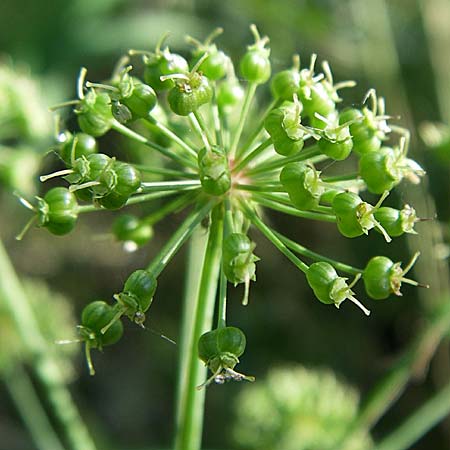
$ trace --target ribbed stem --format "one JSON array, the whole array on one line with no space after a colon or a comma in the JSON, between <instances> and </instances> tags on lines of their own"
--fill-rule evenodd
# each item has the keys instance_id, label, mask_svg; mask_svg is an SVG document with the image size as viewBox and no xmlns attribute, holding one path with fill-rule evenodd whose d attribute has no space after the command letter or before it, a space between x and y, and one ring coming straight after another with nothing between
<instances>
[{"instance_id":1,"label":"ribbed stem","mask_svg":"<svg viewBox=\"0 0 450 450\"><path fill-rule=\"evenodd\" d=\"M286 246L265 223L261 220L253 209L243 203L241 203L244 212L249 219L261 232L281 253L285 256L300 270L305 273L308 269L308 266L302 261L293 253Z\"/></svg>"},{"instance_id":2,"label":"ribbed stem","mask_svg":"<svg viewBox=\"0 0 450 450\"><path fill-rule=\"evenodd\" d=\"M149 271L156 277L160 274L172 258L191 235L197 226L212 208L212 202L208 202L195 210L192 211L172 236L165 244L157 255L148 266L147 269Z\"/></svg>"},{"instance_id":3,"label":"ribbed stem","mask_svg":"<svg viewBox=\"0 0 450 450\"><path fill-rule=\"evenodd\" d=\"M230 154L233 159L236 156L238 158L242 156L241 151L238 146L246 121L255 92L258 85L255 83L249 83L247 86L244 100L240 115L239 121L234 135L232 141L230 149Z\"/></svg>"},{"instance_id":4,"label":"ribbed stem","mask_svg":"<svg viewBox=\"0 0 450 450\"><path fill-rule=\"evenodd\" d=\"M182 360L187 357L183 370L179 372L180 380L180 393L178 404L175 445L174 450L200 450L203 425L205 390L196 388L203 383L206 375L206 369L198 357L197 344L200 337L203 333L211 329L221 262L221 252L223 221L219 214L213 214L206 250L204 257L198 295L195 302L190 298L190 309L182 320L190 322L189 331L184 337L187 341L182 344L182 348L187 352L188 356L183 355Z\"/></svg>"},{"instance_id":5,"label":"ribbed stem","mask_svg":"<svg viewBox=\"0 0 450 450\"><path fill-rule=\"evenodd\" d=\"M157 151L167 157L178 163L184 167L189 167L195 170L197 169L197 165L195 157L190 154L188 155L179 155L149 140L145 137L125 126L114 120L112 128L121 134L133 140L141 143Z\"/></svg>"}]
</instances>

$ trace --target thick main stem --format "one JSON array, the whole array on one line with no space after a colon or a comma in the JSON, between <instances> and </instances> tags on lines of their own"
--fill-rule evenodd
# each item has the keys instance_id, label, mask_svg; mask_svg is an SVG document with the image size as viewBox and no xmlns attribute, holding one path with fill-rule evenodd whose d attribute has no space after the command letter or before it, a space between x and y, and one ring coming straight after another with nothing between
<instances>
[{"instance_id":1,"label":"thick main stem","mask_svg":"<svg viewBox=\"0 0 450 450\"><path fill-rule=\"evenodd\" d=\"M44 339L40 331L33 312L0 240L0 298L15 324L18 334L32 357L33 367L45 390L53 411L63 428L73 450L95 450L95 446L64 383L58 366L52 357L52 353Z\"/></svg>"},{"instance_id":2,"label":"thick main stem","mask_svg":"<svg viewBox=\"0 0 450 450\"><path fill-rule=\"evenodd\" d=\"M206 375L206 369L198 357L197 344L200 337L203 333L211 329L221 261L221 250L223 226L223 220L220 215L213 212L206 249L203 260L202 272L198 289L198 294L195 299L187 292L186 302L188 302L183 319L183 338L181 360L181 364L178 401L177 408L176 436L174 450L200 450L203 424L205 389L198 390L197 386L203 383ZM190 266L195 265L195 261L189 261Z\"/></svg>"}]
</instances>

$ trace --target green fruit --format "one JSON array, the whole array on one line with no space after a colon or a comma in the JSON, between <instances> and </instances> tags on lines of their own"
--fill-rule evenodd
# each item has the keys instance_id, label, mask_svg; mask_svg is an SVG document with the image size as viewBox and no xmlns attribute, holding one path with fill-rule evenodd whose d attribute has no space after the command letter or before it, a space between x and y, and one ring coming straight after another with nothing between
<instances>
[{"instance_id":1,"label":"green fruit","mask_svg":"<svg viewBox=\"0 0 450 450\"><path fill-rule=\"evenodd\" d=\"M320 198L324 191L318 172L312 167L300 162L293 162L284 166L280 174L280 181L284 188L288 194L291 201L296 208L303 210L308 210L316 208L319 204Z\"/></svg>"},{"instance_id":2,"label":"green fruit","mask_svg":"<svg viewBox=\"0 0 450 450\"><path fill-rule=\"evenodd\" d=\"M98 93L91 89L80 102L79 108L74 111L77 115L80 128L83 132L94 137L100 137L110 130L111 127L114 120L111 108L111 100L108 94L104 93Z\"/></svg>"},{"instance_id":3,"label":"green fruit","mask_svg":"<svg viewBox=\"0 0 450 450\"><path fill-rule=\"evenodd\" d=\"M199 177L204 191L208 194L218 196L225 194L231 188L231 178L227 156L223 149L217 146L213 146L210 150L206 148L201 149L198 154Z\"/></svg>"},{"instance_id":4,"label":"green fruit","mask_svg":"<svg viewBox=\"0 0 450 450\"><path fill-rule=\"evenodd\" d=\"M78 205L74 194L70 192L67 188L61 187L57 187L49 190L45 195L43 199L38 198L38 226L47 228L52 234L59 235L64 235L72 231L76 223L78 215Z\"/></svg>"}]
</instances>

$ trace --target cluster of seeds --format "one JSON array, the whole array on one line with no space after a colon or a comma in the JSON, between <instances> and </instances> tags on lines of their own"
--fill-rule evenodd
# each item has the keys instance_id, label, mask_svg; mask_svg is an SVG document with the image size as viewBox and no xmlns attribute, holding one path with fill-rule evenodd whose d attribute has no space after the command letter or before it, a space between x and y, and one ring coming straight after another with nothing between
<instances>
[{"instance_id":1,"label":"cluster of seeds","mask_svg":"<svg viewBox=\"0 0 450 450\"><path fill-rule=\"evenodd\" d=\"M355 86L353 81L335 83L328 62L322 62L322 72L316 69L316 55L312 55L309 65L302 68L299 55L294 55L292 67L271 76L269 39L260 35L252 24L254 40L243 55L236 71L231 59L213 43L223 30L215 30L203 43L189 36L188 41L193 47L191 61L165 47L166 34L152 51L132 50L120 60L110 79L102 83L86 82L86 70L82 68L78 82L78 99L57 106L73 105L80 131L58 133L58 154L67 167L40 179L62 176L69 186L52 188L33 204L22 198L22 202L36 213L32 221L58 235L70 233L81 213L120 209L129 205L172 196L161 208L141 218L129 214L119 215L112 227L112 234L130 250L147 244L153 235L153 225L171 213L189 208L186 218L148 266L131 274L112 305L96 300L85 307L79 329L81 340L85 342L90 372L94 373L88 350L116 343L122 335L121 317L125 316L142 326L156 290L157 278L198 225L206 223L220 231L221 263L217 327L200 337L199 355L214 375L208 380L220 383L230 379L252 379L233 371L245 349L245 336L242 331L226 324L226 282L244 285L243 305L248 303L250 281L255 280L257 257L254 253L255 245L248 233L253 225L305 274L307 282L320 302L338 307L346 298L359 306L367 316L371 312L356 299L352 288L362 276L368 297L381 300L392 294L399 295L401 283L419 284L405 277L418 255L403 270L400 263L383 256L372 258L362 270L318 254L272 229L263 220L263 207L296 217L333 224L343 236L350 238L366 235L374 228L388 241L405 233L413 233L417 217L414 209L407 204L400 210L382 205L390 190L404 180L417 184L424 172L418 164L408 157L409 131L389 123L392 118L385 114L384 102L371 88L359 107L341 107L340 89ZM161 155L168 162L165 167L133 164L99 152L96 140L111 129ZM358 172L330 176L324 174L331 163L350 158L357 158ZM264 111L255 108L255 91L270 80L271 102ZM373 206L360 196L366 190L381 197ZM142 59L144 68L140 79L131 64L135 58ZM144 124L149 135L144 136L133 128L136 122ZM355 278L349 285L341 272Z\"/></svg>"}]
</instances>

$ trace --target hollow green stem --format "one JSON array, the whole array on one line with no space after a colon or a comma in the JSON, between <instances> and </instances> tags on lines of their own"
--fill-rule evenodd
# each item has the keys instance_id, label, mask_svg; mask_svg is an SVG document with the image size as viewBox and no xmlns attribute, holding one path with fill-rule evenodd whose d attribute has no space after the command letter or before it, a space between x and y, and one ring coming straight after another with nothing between
<instances>
[{"instance_id":1,"label":"hollow green stem","mask_svg":"<svg viewBox=\"0 0 450 450\"><path fill-rule=\"evenodd\" d=\"M413 444L415 443L431 429L450 414L450 383L449 383L411 415L404 423L399 426L390 434L382 440L379 444L375 446L375 450L404 450L412 448Z\"/></svg>"},{"instance_id":2,"label":"hollow green stem","mask_svg":"<svg viewBox=\"0 0 450 450\"><path fill-rule=\"evenodd\" d=\"M3 369L1 374L2 380L23 420L32 437L33 440L39 450L65 450L59 438L55 432L42 405L33 385L26 372L20 364L17 364L12 367L8 367Z\"/></svg>"},{"instance_id":3,"label":"hollow green stem","mask_svg":"<svg viewBox=\"0 0 450 450\"><path fill-rule=\"evenodd\" d=\"M334 183L344 181L353 181L358 179L359 177L359 173L357 172L346 174L327 177L322 177L322 180L327 183Z\"/></svg>"},{"instance_id":4,"label":"hollow green stem","mask_svg":"<svg viewBox=\"0 0 450 450\"><path fill-rule=\"evenodd\" d=\"M223 144L225 149L228 149L227 152L228 154L229 152L230 138L230 134L229 119L228 114L220 108L218 110L220 123L221 125Z\"/></svg>"},{"instance_id":5,"label":"hollow green stem","mask_svg":"<svg viewBox=\"0 0 450 450\"><path fill-rule=\"evenodd\" d=\"M328 206L319 205L314 208L314 212L317 212L329 215L333 215L333 209L329 206Z\"/></svg>"},{"instance_id":6,"label":"hollow green stem","mask_svg":"<svg viewBox=\"0 0 450 450\"><path fill-rule=\"evenodd\" d=\"M272 144L272 140L273 139L269 138L265 140L259 145L259 146L245 157L245 158L238 162L238 164L233 168L232 172L237 172L239 171L248 165L251 161L257 157Z\"/></svg>"},{"instance_id":7,"label":"hollow green stem","mask_svg":"<svg viewBox=\"0 0 450 450\"><path fill-rule=\"evenodd\" d=\"M72 449L77 450L95 450L95 446L64 383L59 367L52 357L51 353L40 331L32 309L0 240L0 297L5 308L15 324L18 333L32 358L33 367L39 380L42 384L52 408L66 435Z\"/></svg>"},{"instance_id":8,"label":"hollow green stem","mask_svg":"<svg viewBox=\"0 0 450 450\"><path fill-rule=\"evenodd\" d=\"M190 113L188 117L191 125L201 140L203 144L203 146L209 150L211 149L211 143L208 138L208 137L200 125L200 124L197 118L194 114L195 113Z\"/></svg>"},{"instance_id":9,"label":"hollow green stem","mask_svg":"<svg viewBox=\"0 0 450 450\"><path fill-rule=\"evenodd\" d=\"M134 167L140 171L146 173L165 176L192 179L198 179L198 174L196 173L177 170L163 168L161 167L156 167L140 164L133 164Z\"/></svg>"},{"instance_id":10,"label":"hollow green stem","mask_svg":"<svg viewBox=\"0 0 450 450\"><path fill-rule=\"evenodd\" d=\"M168 181L146 182L141 182L140 192L145 193L167 191L173 191L171 190L181 191L195 189L201 186L200 180L179 180L175 181Z\"/></svg>"},{"instance_id":11,"label":"hollow green stem","mask_svg":"<svg viewBox=\"0 0 450 450\"><path fill-rule=\"evenodd\" d=\"M275 234L265 223L261 220L253 209L243 202L241 202L241 206L249 219L261 232L265 237L277 247L280 252L284 255L300 270L305 273L309 267L305 263L300 260L295 254L290 251L287 247Z\"/></svg>"},{"instance_id":12,"label":"hollow green stem","mask_svg":"<svg viewBox=\"0 0 450 450\"><path fill-rule=\"evenodd\" d=\"M280 203L280 197L274 195L268 194L261 194L252 194L252 198L258 203L271 209L294 216L315 220L323 221L332 223L336 223L336 217L333 215L325 214L309 211L305 211L299 210L293 207L286 204Z\"/></svg>"},{"instance_id":13,"label":"hollow green stem","mask_svg":"<svg viewBox=\"0 0 450 450\"><path fill-rule=\"evenodd\" d=\"M274 230L272 230L277 237L289 248L293 251L305 257L313 259L315 261L324 261L329 263L339 270L343 272L348 273L355 276L362 273L363 270L354 267L334 260L330 258L320 254L312 251Z\"/></svg>"},{"instance_id":14,"label":"hollow green stem","mask_svg":"<svg viewBox=\"0 0 450 450\"><path fill-rule=\"evenodd\" d=\"M247 184L249 185L236 183L234 186L235 189L252 192L270 192L268 193L277 192L285 192L285 188L279 183L274 184L270 184L268 183L259 185L249 184Z\"/></svg>"},{"instance_id":15,"label":"hollow green stem","mask_svg":"<svg viewBox=\"0 0 450 450\"><path fill-rule=\"evenodd\" d=\"M210 211L213 206L213 201L209 201L192 211L172 236L163 247L158 254L148 266L147 270L153 274L156 278L160 274L172 258L191 235L195 228Z\"/></svg>"},{"instance_id":16,"label":"hollow green stem","mask_svg":"<svg viewBox=\"0 0 450 450\"><path fill-rule=\"evenodd\" d=\"M196 159L193 157L187 157L183 155L179 155L149 140L148 139L116 121L113 121L112 128L121 134L133 140L141 143L157 151L167 157L178 163L184 167L186 166L196 170L197 166Z\"/></svg>"},{"instance_id":17,"label":"hollow green stem","mask_svg":"<svg viewBox=\"0 0 450 450\"><path fill-rule=\"evenodd\" d=\"M183 394L179 397L176 432L175 450L199 450L201 446L201 439L203 423L205 389L196 389L199 385L203 383L206 377L206 368L200 361L198 357L197 344L200 336L211 328L221 262L221 248L223 228L223 219L220 214L213 213L206 250L204 258L197 299L191 311L195 317L189 337L188 358L187 364L180 376L182 380L183 388L179 391Z\"/></svg>"},{"instance_id":18,"label":"hollow green stem","mask_svg":"<svg viewBox=\"0 0 450 450\"><path fill-rule=\"evenodd\" d=\"M155 119L154 117L150 116L145 119L148 124L155 129L165 136L180 147L180 148L184 149L186 153L195 158L197 157L197 152L188 144L180 137L163 124Z\"/></svg>"},{"instance_id":19,"label":"hollow green stem","mask_svg":"<svg viewBox=\"0 0 450 450\"><path fill-rule=\"evenodd\" d=\"M264 122L268 114L275 108L281 105L282 101L278 99L272 101L267 107L263 113L260 118L257 126L244 144L241 148L239 152L240 157L244 156L245 154L252 145L262 131L264 127Z\"/></svg>"},{"instance_id":20,"label":"hollow green stem","mask_svg":"<svg viewBox=\"0 0 450 450\"><path fill-rule=\"evenodd\" d=\"M291 162L297 162L309 160L311 157L321 156L325 159L329 158L325 155L321 155L321 152L317 145L314 145L310 147L301 151L297 154L289 157L278 158L274 160L270 160L259 165L254 168L250 169L247 173L248 176L251 176L278 169L282 167Z\"/></svg>"},{"instance_id":21,"label":"hollow green stem","mask_svg":"<svg viewBox=\"0 0 450 450\"><path fill-rule=\"evenodd\" d=\"M227 297L227 286L228 282L222 267L220 274L219 293L218 315L217 322L217 328L221 328L226 326L226 319Z\"/></svg>"},{"instance_id":22,"label":"hollow green stem","mask_svg":"<svg viewBox=\"0 0 450 450\"><path fill-rule=\"evenodd\" d=\"M182 317L181 330L179 344L179 360L176 403L176 425L177 429L181 427L184 419L186 405L187 393L189 387L185 374L189 373L190 355L190 349L192 345L196 309L200 282L198 274L198 268L202 266L207 242L207 235L199 226L194 232L189 242L188 249L187 262Z\"/></svg>"},{"instance_id":23,"label":"hollow green stem","mask_svg":"<svg viewBox=\"0 0 450 450\"><path fill-rule=\"evenodd\" d=\"M210 145L211 146L215 144L215 142L209 130L209 126L206 123L202 115L199 110L195 110L193 113L198 123L201 130L202 130L205 135L207 140Z\"/></svg>"},{"instance_id":24,"label":"hollow green stem","mask_svg":"<svg viewBox=\"0 0 450 450\"><path fill-rule=\"evenodd\" d=\"M173 212L176 212L182 209L194 201L198 194L196 193L188 193L180 196L160 207L155 211L142 219L141 218L141 222L146 224L153 225L161 220Z\"/></svg>"},{"instance_id":25,"label":"hollow green stem","mask_svg":"<svg viewBox=\"0 0 450 450\"><path fill-rule=\"evenodd\" d=\"M166 191L162 191L152 192L145 194L131 196L124 207L136 204L143 203L154 200L178 194L178 191L174 190L170 190ZM107 211L107 209L97 206L93 204L87 205L79 205L77 211L79 213L86 213L102 211Z\"/></svg>"},{"instance_id":26,"label":"hollow green stem","mask_svg":"<svg viewBox=\"0 0 450 450\"><path fill-rule=\"evenodd\" d=\"M234 224L233 219L232 208L231 203L229 198L226 198L224 202L225 207L224 222L224 237L225 237L234 232Z\"/></svg>"},{"instance_id":27,"label":"hollow green stem","mask_svg":"<svg viewBox=\"0 0 450 450\"><path fill-rule=\"evenodd\" d=\"M240 150L238 152L238 146L245 124L250 108L257 87L257 83L249 83L246 88L245 96L238 123L237 128L233 136L231 145L229 153L232 158L239 158L242 154Z\"/></svg>"},{"instance_id":28,"label":"hollow green stem","mask_svg":"<svg viewBox=\"0 0 450 450\"><path fill-rule=\"evenodd\" d=\"M217 104L216 91L216 87L214 82L213 97L211 104L211 113L213 120L215 132L215 136L217 144L222 148L224 147L224 140L223 136L222 123L220 119L220 114L219 109Z\"/></svg>"}]
</instances>

